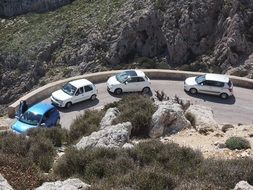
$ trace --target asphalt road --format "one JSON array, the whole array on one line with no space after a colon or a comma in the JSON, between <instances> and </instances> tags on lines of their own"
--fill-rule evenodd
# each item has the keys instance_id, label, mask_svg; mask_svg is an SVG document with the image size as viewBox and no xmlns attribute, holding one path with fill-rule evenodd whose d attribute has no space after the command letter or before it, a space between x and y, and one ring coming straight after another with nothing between
<instances>
[{"instance_id":1,"label":"asphalt road","mask_svg":"<svg viewBox=\"0 0 253 190\"><path fill-rule=\"evenodd\" d=\"M190 100L194 104L202 105L210 107L213 109L215 119L220 123L225 123L236 124L240 123L245 124L253 124L253 90L238 87L234 87L234 97L230 97L228 100L223 100L217 96L198 94L193 96L187 93L183 90L183 81L159 80L152 80L152 91L157 90L163 90L169 97L173 97L176 95L181 98L185 98ZM69 109L60 108L59 110L61 115L61 126L68 129L75 118L86 110L89 109L98 109L111 102L116 101L120 99L120 97L116 97L108 93L107 90L106 83L101 83L97 84L98 93L97 100L93 101L87 101L79 103L74 105ZM47 102L51 102L49 98L43 101Z\"/></svg>"}]
</instances>

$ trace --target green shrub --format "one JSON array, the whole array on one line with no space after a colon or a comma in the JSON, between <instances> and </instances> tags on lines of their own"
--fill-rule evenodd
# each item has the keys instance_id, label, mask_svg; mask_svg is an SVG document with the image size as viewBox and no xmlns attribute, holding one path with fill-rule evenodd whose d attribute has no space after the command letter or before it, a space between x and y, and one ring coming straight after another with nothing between
<instances>
[{"instance_id":1,"label":"green shrub","mask_svg":"<svg viewBox=\"0 0 253 190\"><path fill-rule=\"evenodd\" d=\"M36 128L30 129L27 134L27 135L32 138L38 138L42 136L50 140L54 146L59 147L63 146L62 145L67 139L68 132L64 129L58 127L54 127L52 128Z\"/></svg>"},{"instance_id":2,"label":"green shrub","mask_svg":"<svg viewBox=\"0 0 253 190\"><path fill-rule=\"evenodd\" d=\"M55 150L53 145L51 141L48 139L42 136L41 137L31 138L30 139L30 148L28 154L32 161L39 166L42 170L47 172L52 166L55 153Z\"/></svg>"},{"instance_id":3,"label":"green shrub","mask_svg":"<svg viewBox=\"0 0 253 190\"><path fill-rule=\"evenodd\" d=\"M147 137L151 123L152 116L156 109L155 108L152 101L149 97L135 94L136 95L131 95L123 97L118 103L118 107L121 113L118 118L115 119L113 123L115 124L130 121L132 124L133 128L131 132L131 136L140 137Z\"/></svg>"},{"instance_id":4,"label":"green shrub","mask_svg":"<svg viewBox=\"0 0 253 190\"><path fill-rule=\"evenodd\" d=\"M25 136L19 135L17 135L13 133L3 133L5 134L1 134L0 139L1 145L1 149L3 153L12 154L17 154L22 156L26 156L28 151L29 147L28 141Z\"/></svg>"},{"instance_id":5,"label":"green shrub","mask_svg":"<svg viewBox=\"0 0 253 190\"><path fill-rule=\"evenodd\" d=\"M71 125L70 128L68 140L71 144L72 143L80 139L81 137L90 135L93 132L98 130L99 129L99 125L101 120L104 115L105 112L103 110L101 111L94 110L92 111L87 111L82 115L77 117Z\"/></svg>"},{"instance_id":6,"label":"green shrub","mask_svg":"<svg viewBox=\"0 0 253 190\"><path fill-rule=\"evenodd\" d=\"M32 189L37 186L41 185L41 182L44 182L40 175L39 170L33 162L28 158L24 158L24 157L12 154L0 154L0 169L1 173L6 179L11 186L15 189L19 190Z\"/></svg>"},{"instance_id":7,"label":"green shrub","mask_svg":"<svg viewBox=\"0 0 253 190\"><path fill-rule=\"evenodd\" d=\"M227 139L225 143L227 148L231 149L232 150L238 149L238 150L251 148L250 144L249 144L248 140L245 139L241 137L229 137L231 138Z\"/></svg>"},{"instance_id":8,"label":"green shrub","mask_svg":"<svg viewBox=\"0 0 253 190\"><path fill-rule=\"evenodd\" d=\"M188 118L186 119L190 121L191 125L195 127L196 125L196 119L194 115L192 113L188 112L185 114L185 117Z\"/></svg>"}]
</instances>

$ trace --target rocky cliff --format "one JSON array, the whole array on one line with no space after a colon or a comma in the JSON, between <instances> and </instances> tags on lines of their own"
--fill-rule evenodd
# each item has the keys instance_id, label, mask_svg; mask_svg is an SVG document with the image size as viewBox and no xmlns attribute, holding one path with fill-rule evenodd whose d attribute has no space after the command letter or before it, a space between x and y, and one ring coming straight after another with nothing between
<instances>
[{"instance_id":1,"label":"rocky cliff","mask_svg":"<svg viewBox=\"0 0 253 190\"><path fill-rule=\"evenodd\" d=\"M48 11L53 10L60 7L61 6L71 3L72 0L0 0L0 17L9 17L26 13L31 12L44 12Z\"/></svg>"},{"instance_id":2,"label":"rocky cliff","mask_svg":"<svg viewBox=\"0 0 253 190\"><path fill-rule=\"evenodd\" d=\"M104 0L100 1L96 0L91 1L76 0L70 4L53 12L42 14L30 14L10 19L0 19L0 75L1 81L0 104L9 103L38 83L42 84L53 79L109 69L122 69L131 67L152 68L165 68L230 74L244 77L253 78L253 0L138 0L120 0L116 1ZM64 2L57 0L52 1L35 1L49 9ZM1 4L0 10L3 10L4 1L0 0Z\"/></svg>"}]
</instances>

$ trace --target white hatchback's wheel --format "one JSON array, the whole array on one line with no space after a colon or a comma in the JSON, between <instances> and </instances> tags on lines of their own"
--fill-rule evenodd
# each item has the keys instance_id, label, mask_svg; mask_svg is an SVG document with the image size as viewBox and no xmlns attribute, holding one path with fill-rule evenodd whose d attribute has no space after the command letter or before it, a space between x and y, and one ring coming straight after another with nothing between
<instances>
[{"instance_id":1,"label":"white hatchback's wheel","mask_svg":"<svg viewBox=\"0 0 253 190\"><path fill-rule=\"evenodd\" d=\"M219 96L223 99L227 99L228 98L228 94L224 93L223 93Z\"/></svg>"},{"instance_id":2,"label":"white hatchback's wheel","mask_svg":"<svg viewBox=\"0 0 253 190\"><path fill-rule=\"evenodd\" d=\"M149 87L145 87L144 89L143 87L142 93L144 94L148 94L150 92L150 88Z\"/></svg>"},{"instance_id":3,"label":"white hatchback's wheel","mask_svg":"<svg viewBox=\"0 0 253 190\"><path fill-rule=\"evenodd\" d=\"M73 103L70 102L66 103L65 107L68 108L69 108L73 105L71 104Z\"/></svg>"},{"instance_id":4,"label":"white hatchback's wheel","mask_svg":"<svg viewBox=\"0 0 253 190\"><path fill-rule=\"evenodd\" d=\"M192 88L188 91L192 94L197 94L197 89L193 88Z\"/></svg>"},{"instance_id":5,"label":"white hatchback's wheel","mask_svg":"<svg viewBox=\"0 0 253 190\"><path fill-rule=\"evenodd\" d=\"M97 96L94 94L93 94L90 99L93 101L95 100Z\"/></svg>"},{"instance_id":6,"label":"white hatchback's wheel","mask_svg":"<svg viewBox=\"0 0 253 190\"><path fill-rule=\"evenodd\" d=\"M113 92L117 95L123 94L122 93L122 89L118 88Z\"/></svg>"}]
</instances>

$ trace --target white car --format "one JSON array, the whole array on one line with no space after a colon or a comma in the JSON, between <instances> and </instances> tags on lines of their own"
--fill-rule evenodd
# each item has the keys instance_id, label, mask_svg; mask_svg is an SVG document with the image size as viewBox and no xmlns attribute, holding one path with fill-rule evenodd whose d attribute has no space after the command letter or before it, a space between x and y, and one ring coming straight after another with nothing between
<instances>
[{"instance_id":1,"label":"white car","mask_svg":"<svg viewBox=\"0 0 253 190\"><path fill-rule=\"evenodd\" d=\"M151 84L150 80L145 74L145 73L139 70L128 70L123 72L109 78L107 82L107 87L108 91L116 94L120 94L124 92L138 92L149 93Z\"/></svg>"},{"instance_id":2,"label":"white car","mask_svg":"<svg viewBox=\"0 0 253 190\"><path fill-rule=\"evenodd\" d=\"M64 107L68 108L73 104L86 100L90 99L91 100L95 100L97 95L97 90L95 85L89 81L85 79L82 79L78 80L72 81L64 85L61 89L56 91L52 93L51 98L51 102L55 105L60 107Z\"/></svg>"},{"instance_id":3,"label":"white car","mask_svg":"<svg viewBox=\"0 0 253 190\"><path fill-rule=\"evenodd\" d=\"M218 95L223 99L227 99L228 97L233 95L233 84L229 79L229 77L225 75L215 74L207 74L203 75L195 77L191 77L187 78L184 82L184 89L192 94L201 93L209 94Z\"/></svg>"}]
</instances>

